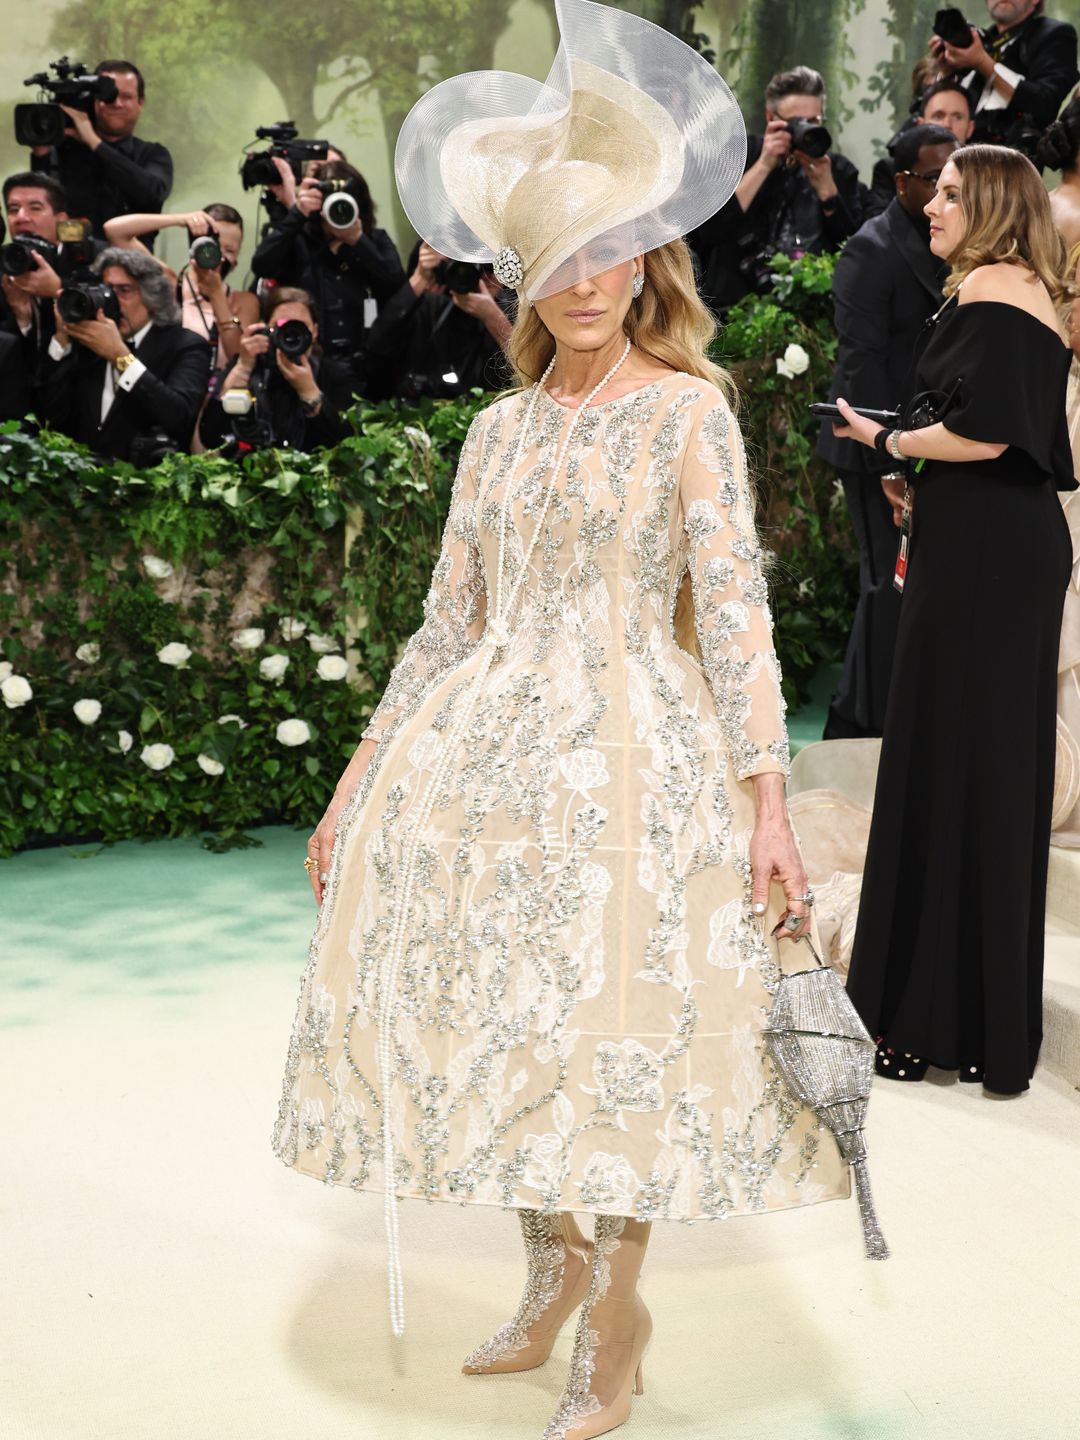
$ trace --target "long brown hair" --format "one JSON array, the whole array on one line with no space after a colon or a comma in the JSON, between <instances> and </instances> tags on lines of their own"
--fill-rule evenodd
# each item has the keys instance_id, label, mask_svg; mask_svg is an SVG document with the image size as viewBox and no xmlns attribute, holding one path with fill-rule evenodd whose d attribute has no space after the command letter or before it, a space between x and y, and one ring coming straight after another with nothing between
<instances>
[{"instance_id":1,"label":"long brown hair","mask_svg":"<svg viewBox=\"0 0 1080 1440\"><path fill-rule=\"evenodd\" d=\"M1043 282L1056 308L1068 307L1073 301L1073 287L1069 278L1065 245L1054 223L1047 191L1033 163L1020 152L995 145L977 144L960 147L948 159L957 168L962 180L960 199L965 225L959 245L950 258L951 270L943 291L950 297L973 270L986 264L1005 263L1027 267Z\"/></svg>"},{"instance_id":2,"label":"long brown hair","mask_svg":"<svg viewBox=\"0 0 1080 1440\"><path fill-rule=\"evenodd\" d=\"M738 394L728 373L710 359L708 350L716 332L716 321L698 294L692 261L685 241L680 238L645 254L645 286L641 297L633 301L625 321L625 332L637 349L671 368L717 385L734 410ZM523 388L537 383L555 353L555 340L532 307L522 305L519 309L507 349L518 383Z\"/></svg>"}]
</instances>

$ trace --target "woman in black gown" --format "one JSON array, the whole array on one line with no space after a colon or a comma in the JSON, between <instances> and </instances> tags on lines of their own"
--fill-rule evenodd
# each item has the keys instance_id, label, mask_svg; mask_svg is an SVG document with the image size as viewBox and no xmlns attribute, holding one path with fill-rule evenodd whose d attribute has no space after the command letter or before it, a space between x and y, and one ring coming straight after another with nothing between
<instances>
[{"instance_id":1,"label":"woman in black gown","mask_svg":"<svg viewBox=\"0 0 1080 1440\"><path fill-rule=\"evenodd\" d=\"M879 1046L876 1070L885 1077L917 1081L931 1062L999 1094L1026 1091L1040 1049L1045 897L1055 757L1056 674L1062 607L1071 567L1071 543L1056 490L1076 489L1066 424L1065 391L1070 359L1059 320L1070 297L1064 252L1039 174L1024 156L1003 148L975 144L954 152L925 211L931 217L931 249L951 263L945 305L928 327L918 366L919 385L930 392L942 419L921 429L885 433L838 401L848 422L836 432L922 464L914 477L911 545L848 991Z\"/></svg>"}]
</instances>

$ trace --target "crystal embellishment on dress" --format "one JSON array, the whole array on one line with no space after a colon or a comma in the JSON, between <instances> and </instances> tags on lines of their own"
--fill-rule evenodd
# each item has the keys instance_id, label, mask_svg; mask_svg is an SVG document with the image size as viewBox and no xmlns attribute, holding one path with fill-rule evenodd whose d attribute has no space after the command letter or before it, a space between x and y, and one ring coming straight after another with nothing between
<instances>
[{"instance_id":1,"label":"crystal embellishment on dress","mask_svg":"<svg viewBox=\"0 0 1080 1440\"><path fill-rule=\"evenodd\" d=\"M504 246L495 256L493 262L493 271L500 283L509 288L516 289L522 285L525 277L524 263L518 251L513 246Z\"/></svg>"}]
</instances>

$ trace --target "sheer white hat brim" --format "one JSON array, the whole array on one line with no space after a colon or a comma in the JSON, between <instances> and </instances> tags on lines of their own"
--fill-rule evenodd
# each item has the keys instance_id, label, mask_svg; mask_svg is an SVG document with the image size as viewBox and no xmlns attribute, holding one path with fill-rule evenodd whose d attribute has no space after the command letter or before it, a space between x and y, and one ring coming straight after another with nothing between
<instances>
[{"instance_id":1,"label":"sheer white hat brim","mask_svg":"<svg viewBox=\"0 0 1080 1440\"><path fill-rule=\"evenodd\" d=\"M555 0L562 42L545 82L503 71L471 72L436 85L411 109L398 138L395 167L402 203L416 230L437 250L452 258L488 263L508 249L520 260L519 290L531 301L564 289L584 275L596 274L690 232L729 200L744 170L746 142L740 110L724 80L700 55L666 31L640 18L588 0Z\"/></svg>"}]
</instances>

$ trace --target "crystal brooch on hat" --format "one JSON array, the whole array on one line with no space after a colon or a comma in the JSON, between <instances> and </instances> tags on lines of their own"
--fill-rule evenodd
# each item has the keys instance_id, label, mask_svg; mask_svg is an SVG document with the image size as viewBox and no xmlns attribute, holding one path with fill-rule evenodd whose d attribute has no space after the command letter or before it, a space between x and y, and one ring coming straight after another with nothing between
<instances>
[{"instance_id":1,"label":"crystal brooch on hat","mask_svg":"<svg viewBox=\"0 0 1080 1440\"><path fill-rule=\"evenodd\" d=\"M505 246L496 254L492 263L495 276L505 287L517 289L523 282L525 273L522 258L518 251L512 246Z\"/></svg>"}]
</instances>

